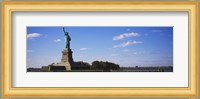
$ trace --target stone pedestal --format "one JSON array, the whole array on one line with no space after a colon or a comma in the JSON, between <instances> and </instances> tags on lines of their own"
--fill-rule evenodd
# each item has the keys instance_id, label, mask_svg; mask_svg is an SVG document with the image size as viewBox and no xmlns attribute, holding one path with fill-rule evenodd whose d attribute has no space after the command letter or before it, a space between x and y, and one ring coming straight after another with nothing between
<instances>
[{"instance_id":1,"label":"stone pedestal","mask_svg":"<svg viewBox=\"0 0 200 99\"><path fill-rule=\"evenodd\" d=\"M67 48L63 49L62 54L61 64L62 63L73 63L72 53L74 53L70 50L72 49L65 49Z\"/></svg>"},{"instance_id":2,"label":"stone pedestal","mask_svg":"<svg viewBox=\"0 0 200 99\"><path fill-rule=\"evenodd\" d=\"M51 66L65 66L66 71L67 70L71 70L71 66L72 66L74 62L73 61L72 55L73 51L72 53L71 49L65 49L67 48L63 49L62 54L62 58L60 63L54 64Z\"/></svg>"}]
</instances>

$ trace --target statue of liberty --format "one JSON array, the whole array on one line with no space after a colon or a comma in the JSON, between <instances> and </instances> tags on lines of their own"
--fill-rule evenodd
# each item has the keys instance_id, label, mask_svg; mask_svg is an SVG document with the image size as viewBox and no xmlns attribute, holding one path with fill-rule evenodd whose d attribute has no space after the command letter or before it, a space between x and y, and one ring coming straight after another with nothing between
<instances>
[{"instance_id":1,"label":"statue of liberty","mask_svg":"<svg viewBox=\"0 0 200 99\"><path fill-rule=\"evenodd\" d=\"M71 39L67 31L66 33L64 28L63 26L63 31L65 36L65 40L66 46L65 47L66 49L70 49L70 43Z\"/></svg>"}]
</instances>

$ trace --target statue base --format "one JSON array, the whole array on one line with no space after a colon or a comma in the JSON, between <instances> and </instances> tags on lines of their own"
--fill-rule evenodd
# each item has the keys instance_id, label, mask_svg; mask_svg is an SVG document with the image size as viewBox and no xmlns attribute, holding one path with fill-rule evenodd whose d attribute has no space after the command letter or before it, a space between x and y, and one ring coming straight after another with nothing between
<instances>
[{"instance_id":1,"label":"statue base","mask_svg":"<svg viewBox=\"0 0 200 99\"><path fill-rule=\"evenodd\" d=\"M58 66L59 67L64 66L65 68L65 70L71 70L72 65L74 64L72 56L73 51L72 53L71 49L64 48L62 52L62 58L60 63L48 65L50 66L49 70L51 70L51 66ZM55 68L57 67L52 67Z\"/></svg>"}]
</instances>

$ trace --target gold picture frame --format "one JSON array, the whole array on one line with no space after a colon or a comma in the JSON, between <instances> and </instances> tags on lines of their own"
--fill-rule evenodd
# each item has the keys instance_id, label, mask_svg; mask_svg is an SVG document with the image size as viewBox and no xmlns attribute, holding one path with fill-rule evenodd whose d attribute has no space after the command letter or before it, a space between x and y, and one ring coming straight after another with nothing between
<instances>
[{"instance_id":1,"label":"gold picture frame","mask_svg":"<svg viewBox=\"0 0 200 99\"><path fill-rule=\"evenodd\" d=\"M2 96L5 97L197 97L198 95L198 2L2 2L2 7L3 11L2 14L3 16L2 38L2 86L3 84L2 91ZM189 88L13 88L11 84L12 84L12 77L11 72L12 74L11 68L12 69L11 63L12 55L11 51L12 47L11 38L12 32L11 34L12 29L11 28L12 24L11 19L11 13L15 11L73 11L185 11L189 12Z\"/></svg>"}]
</instances>

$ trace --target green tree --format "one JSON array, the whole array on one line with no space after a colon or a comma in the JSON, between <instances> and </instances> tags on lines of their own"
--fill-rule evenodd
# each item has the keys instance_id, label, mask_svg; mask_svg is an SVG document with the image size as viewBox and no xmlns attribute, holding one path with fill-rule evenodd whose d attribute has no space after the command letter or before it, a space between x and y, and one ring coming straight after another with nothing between
<instances>
[{"instance_id":1,"label":"green tree","mask_svg":"<svg viewBox=\"0 0 200 99\"><path fill-rule=\"evenodd\" d=\"M77 61L79 62L74 62L74 66L71 67L72 70L90 70L90 66L91 67L89 63L81 61Z\"/></svg>"},{"instance_id":2,"label":"green tree","mask_svg":"<svg viewBox=\"0 0 200 99\"><path fill-rule=\"evenodd\" d=\"M111 62L107 62L106 60L106 62L100 61L93 61L92 64L91 69L94 70L101 70L106 71L117 70L121 67L119 65Z\"/></svg>"}]
</instances>

